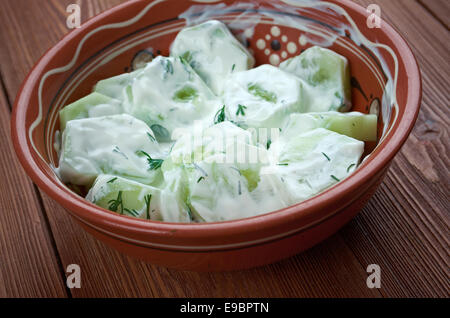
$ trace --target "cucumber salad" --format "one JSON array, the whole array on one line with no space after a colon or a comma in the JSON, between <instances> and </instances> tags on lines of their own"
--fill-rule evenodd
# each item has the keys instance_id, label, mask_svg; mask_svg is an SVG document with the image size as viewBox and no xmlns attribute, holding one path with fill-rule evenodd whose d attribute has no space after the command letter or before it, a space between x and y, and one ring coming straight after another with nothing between
<instances>
[{"instance_id":1,"label":"cucumber salad","mask_svg":"<svg viewBox=\"0 0 450 318\"><path fill-rule=\"evenodd\" d=\"M255 59L222 22L212 20L180 31L172 45L169 57L158 56L138 70L98 82L91 94L63 108L60 112L61 146L59 150L59 165L56 171L61 180L72 188L84 189L87 200L101 207L126 216L165 222L217 222L249 217L275 211L303 201L316 195L346 178L358 167L364 152L365 142L377 141L377 116L352 112L349 65L346 58L330 50L315 46L275 67L271 65L255 66Z\"/></svg>"}]
</instances>

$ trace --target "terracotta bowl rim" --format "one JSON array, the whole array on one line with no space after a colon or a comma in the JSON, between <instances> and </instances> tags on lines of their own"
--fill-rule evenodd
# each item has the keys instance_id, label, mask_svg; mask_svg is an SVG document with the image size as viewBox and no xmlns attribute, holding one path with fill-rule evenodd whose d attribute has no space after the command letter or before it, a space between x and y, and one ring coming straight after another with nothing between
<instances>
[{"instance_id":1,"label":"terracotta bowl rim","mask_svg":"<svg viewBox=\"0 0 450 318\"><path fill-rule=\"evenodd\" d=\"M421 75L416 59L406 41L389 24L382 20L383 27L382 31L391 39L399 53L399 64L403 63L409 83L404 114L399 119L397 125L379 147L379 152L350 176L336 185L316 196L308 200L280 210L261 215L248 218L229 221L212 223L176 223L149 221L120 215L99 207L87 201L69 190L64 188L42 171L27 140L26 125L26 112L29 108L32 93L38 82L41 74L48 62L75 37L85 30L104 18L134 5L137 1L130 1L111 8L90 19L83 24L81 29L76 29L70 32L44 54L29 73L22 85L16 97L11 120L11 133L14 147L19 160L27 173L36 184L41 189L79 219L103 228L105 226L130 233L136 233L166 236L169 232L174 236L179 238L188 237L200 238L219 237L237 233L254 232L287 224L295 220L304 219L311 219L320 210L328 207L344 193L352 192L358 195L358 189L365 184L369 184L376 174L383 170L390 162L406 140L414 125L419 113L422 94L422 86ZM348 0L334 0L364 16L369 16L364 7ZM337 206L337 211L343 207Z\"/></svg>"}]
</instances>

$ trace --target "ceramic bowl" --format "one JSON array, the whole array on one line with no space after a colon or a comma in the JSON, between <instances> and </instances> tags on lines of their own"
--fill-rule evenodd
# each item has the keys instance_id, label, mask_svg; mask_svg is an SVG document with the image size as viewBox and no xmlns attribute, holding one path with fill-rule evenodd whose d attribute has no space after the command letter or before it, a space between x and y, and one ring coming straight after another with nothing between
<instances>
[{"instance_id":1,"label":"ceramic bowl","mask_svg":"<svg viewBox=\"0 0 450 318\"><path fill-rule=\"evenodd\" d=\"M122 252L156 264L181 269L215 271L247 268L270 263L291 256L309 248L333 234L356 215L371 197L382 180L391 161L407 138L417 118L421 97L421 79L417 63L407 44L393 28L373 15L364 8L346 0L331 0L325 3L319 1L267 0L253 1L215 0L155 0L151 1L128 1L93 18L71 32L41 58L25 80L16 99L12 120L12 138L19 159L28 174L40 188L58 202L92 235ZM256 217L220 223L198 224L175 224L142 220L119 215L93 205L61 183L52 171L52 166L57 166L57 156L53 147L59 127L58 112L62 107L90 93L95 83L102 79L133 70L158 55L168 55L170 46L178 31L188 24L195 24L210 19L219 19L228 24L232 31L254 53L258 64L270 63L276 65L313 45L328 47L347 57L351 65L353 110L379 114L379 141L375 144L367 144L367 156L361 165L351 176L324 192L302 203L277 211Z\"/></svg>"}]
</instances>

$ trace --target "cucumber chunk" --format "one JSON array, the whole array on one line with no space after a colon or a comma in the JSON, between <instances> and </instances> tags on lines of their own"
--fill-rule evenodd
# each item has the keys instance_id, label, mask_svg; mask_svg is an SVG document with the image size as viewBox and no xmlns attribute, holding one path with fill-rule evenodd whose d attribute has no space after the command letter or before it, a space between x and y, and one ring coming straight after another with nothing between
<instances>
[{"instance_id":1,"label":"cucumber chunk","mask_svg":"<svg viewBox=\"0 0 450 318\"><path fill-rule=\"evenodd\" d=\"M105 95L123 102L129 99L131 97L127 93L126 89L133 81L142 71L141 69L132 72L123 74L110 78L100 81L97 83L94 89L95 92Z\"/></svg>"},{"instance_id":2,"label":"cucumber chunk","mask_svg":"<svg viewBox=\"0 0 450 318\"><path fill-rule=\"evenodd\" d=\"M308 100L306 112L347 111L351 109L351 96L350 73L348 60L344 57L328 49L315 46L308 49L298 56L290 59L280 64L280 68L299 77L307 83L304 88L306 96Z\"/></svg>"},{"instance_id":3,"label":"cucumber chunk","mask_svg":"<svg viewBox=\"0 0 450 318\"><path fill-rule=\"evenodd\" d=\"M303 112L305 108L305 104L303 96L303 85L300 79L271 65L263 65L252 70L236 73L230 76L226 83L224 94L224 100L227 119L252 128L281 128L291 113L296 112Z\"/></svg>"},{"instance_id":4,"label":"cucumber chunk","mask_svg":"<svg viewBox=\"0 0 450 318\"><path fill-rule=\"evenodd\" d=\"M259 171L256 166L250 167L244 167L240 165L226 163L225 155L221 154L215 156L210 162L198 162L193 166L186 166L186 169L189 181L188 186L189 190L188 201L195 219L201 222L215 222L224 221L249 217L265 213L286 207L286 203L282 200L278 188L271 181L270 176L263 175L259 176Z\"/></svg>"},{"instance_id":5,"label":"cucumber chunk","mask_svg":"<svg viewBox=\"0 0 450 318\"><path fill-rule=\"evenodd\" d=\"M101 94L96 92L95 92L71 104L66 106L59 112L60 122L60 128L63 132L68 122L72 120L92 117L96 117L119 114L123 112L120 101Z\"/></svg>"},{"instance_id":6,"label":"cucumber chunk","mask_svg":"<svg viewBox=\"0 0 450 318\"><path fill-rule=\"evenodd\" d=\"M142 120L155 131L158 141L163 142L170 141L175 130L190 126L196 121L204 122L208 125L213 121L214 115L220 104L218 99L209 88L188 64L180 58L172 58L158 57L145 67L129 86L130 104L130 114Z\"/></svg>"},{"instance_id":7,"label":"cucumber chunk","mask_svg":"<svg viewBox=\"0 0 450 318\"><path fill-rule=\"evenodd\" d=\"M291 203L297 203L307 199L319 193L338 182L346 178L350 173L354 171L359 163L364 150L364 143L355 139L339 134L323 128L317 128L288 139L282 137L273 143L269 151L277 158L276 173L283 182L287 192L291 199Z\"/></svg>"},{"instance_id":8,"label":"cucumber chunk","mask_svg":"<svg viewBox=\"0 0 450 318\"><path fill-rule=\"evenodd\" d=\"M99 174L111 174L128 178L147 184L156 184L160 178L160 167L163 156L151 130L145 123L126 114L119 115L82 119L69 121L62 137L62 148L58 171L63 182L76 185L89 186Z\"/></svg>"},{"instance_id":9,"label":"cucumber chunk","mask_svg":"<svg viewBox=\"0 0 450 318\"><path fill-rule=\"evenodd\" d=\"M186 204L178 199L176 193L165 189L161 189L146 185L124 178L112 175L99 175L86 198L87 200L99 206L117 213L133 217L157 221L172 222L190 222L188 208Z\"/></svg>"},{"instance_id":10,"label":"cucumber chunk","mask_svg":"<svg viewBox=\"0 0 450 318\"><path fill-rule=\"evenodd\" d=\"M370 114L368 115L357 112L346 113L332 112L326 112L322 113L291 114L287 125L283 130L282 135L286 138L292 138L300 134L316 128L323 128L363 141L377 141L377 116Z\"/></svg>"},{"instance_id":11,"label":"cucumber chunk","mask_svg":"<svg viewBox=\"0 0 450 318\"><path fill-rule=\"evenodd\" d=\"M180 163L190 164L196 161L201 161L213 155L226 153L227 148L233 158L230 160L235 160L237 156L237 151L243 152L246 144L253 145L251 133L237 126L230 122L223 122L204 129L200 129L192 131L186 131L177 141L174 145L170 154L172 161L176 164L182 164ZM237 144L245 146L239 149L233 148L230 148L237 145ZM231 154L231 150L236 150L234 154Z\"/></svg>"},{"instance_id":12,"label":"cucumber chunk","mask_svg":"<svg viewBox=\"0 0 450 318\"><path fill-rule=\"evenodd\" d=\"M230 74L250 69L254 66L255 62L254 58L240 42L234 37L225 24L219 21L212 20L196 26L186 28L180 31L172 45L171 52L171 56L181 57L188 62L201 77L211 88L215 94L219 95L223 92L225 80Z\"/></svg>"},{"instance_id":13,"label":"cucumber chunk","mask_svg":"<svg viewBox=\"0 0 450 318\"><path fill-rule=\"evenodd\" d=\"M252 140L252 134L238 127L230 122L223 122L199 132L188 134L177 140L170 155L163 164L162 169L165 180L169 173L178 175L177 179L183 181L185 189L181 192L186 193L185 199L191 209L193 220L199 222L209 222L230 220L242 217L249 217L287 206L279 194L280 186L276 184L277 180L270 176L260 174L261 169L270 162L266 148L255 146Z\"/></svg>"}]
</instances>

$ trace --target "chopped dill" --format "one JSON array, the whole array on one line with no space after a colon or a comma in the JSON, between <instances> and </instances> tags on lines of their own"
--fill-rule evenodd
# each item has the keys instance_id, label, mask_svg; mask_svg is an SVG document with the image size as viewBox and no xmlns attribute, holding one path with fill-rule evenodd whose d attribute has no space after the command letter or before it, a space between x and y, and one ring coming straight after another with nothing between
<instances>
[{"instance_id":1,"label":"chopped dill","mask_svg":"<svg viewBox=\"0 0 450 318\"><path fill-rule=\"evenodd\" d=\"M201 176L197 181L197 183L199 183L203 180L205 180L205 177Z\"/></svg>"},{"instance_id":2,"label":"chopped dill","mask_svg":"<svg viewBox=\"0 0 450 318\"><path fill-rule=\"evenodd\" d=\"M147 134L149 138L152 142L156 142L156 139L155 138L151 133L147 132Z\"/></svg>"},{"instance_id":3,"label":"chopped dill","mask_svg":"<svg viewBox=\"0 0 450 318\"><path fill-rule=\"evenodd\" d=\"M152 196L153 195L149 194L144 197L144 198L146 206L146 219L150 219L150 205L152 197Z\"/></svg>"},{"instance_id":4,"label":"chopped dill","mask_svg":"<svg viewBox=\"0 0 450 318\"><path fill-rule=\"evenodd\" d=\"M128 160L128 156L124 153L122 152L118 146L114 146L116 147L113 149L113 152L117 153L121 155L126 159Z\"/></svg>"},{"instance_id":5,"label":"chopped dill","mask_svg":"<svg viewBox=\"0 0 450 318\"><path fill-rule=\"evenodd\" d=\"M120 214L124 215L123 214L124 210L122 196L122 191L119 191L118 194L117 198L109 201L108 203L109 205L108 209L111 211L115 212L119 212L119 206L120 208Z\"/></svg>"},{"instance_id":6,"label":"chopped dill","mask_svg":"<svg viewBox=\"0 0 450 318\"><path fill-rule=\"evenodd\" d=\"M147 157L147 159L149 166L149 170L155 170L159 169L162 165L164 161L165 160L159 159L153 159L149 154L142 150L141 150L137 152L138 157L139 156L143 156L142 155Z\"/></svg>"},{"instance_id":7,"label":"chopped dill","mask_svg":"<svg viewBox=\"0 0 450 318\"><path fill-rule=\"evenodd\" d=\"M225 121L226 120L225 111L225 104L216 114L214 120L214 124L217 124Z\"/></svg>"},{"instance_id":8,"label":"chopped dill","mask_svg":"<svg viewBox=\"0 0 450 318\"><path fill-rule=\"evenodd\" d=\"M236 113L236 116L239 116L241 114L243 116L245 116L245 111L243 110L247 109L247 107L243 105L239 104L238 107L238 109Z\"/></svg>"},{"instance_id":9,"label":"chopped dill","mask_svg":"<svg viewBox=\"0 0 450 318\"><path fill-rule=\"evenodd\" d=\"M129 214L134 217L138 217L139 216L139 212L134 209L130 209L132 210L125 208L124 207L124 211L128 213Z\"/></svg>"},{"instance_id":10,"label":"chopped dill","mask_svg":"<svg viewBox=\"0 0 450 318\"><path fill-rule=\"evenodd\" d=\"M337 176L331 175L332 176L330 177L338 182L341 180L336 177Z\"/></svg>"},{"instance_id":11,"label":"chopped dill","mask_svg":"<svg viewBox=\"0 0 450 318\"><path fill-rule=\"evenodd\" d=\"M197 164L195 163L193 163L194 168L200 172L204 177L208 177L208 173L202 168Z\"/></svg>"},{"instance_id":12,"label":"chopped dill","mask_svg":"<svg viewBox=\"0 0 450 318\"><path fill-rule=\"evenodd\" d=\"M109 183L113 183L119 178L116 177L112 179L107 182L109 185Z\"/></svg>"},{"instance_id":13,"label":"chopped dill","mask_svg":"<svg viewBox=\"0 0 450 318\"><path fill-rule=\"evenodd\" d=\"M347 174L349 172L352 167L356 166L356 164L352 163L354 164L349 165L349 167L347 169Z\"/></svg>"},{"instance_id":14,"label":"chopped dill","mask_svg":"<svg viewBox=\"0 0 450 318\"><path fill-rule=\"evenodd\" d=\"M174 70L172 62L168 59L165 59L161 61L165 71L165 74L170 74L168 73L173 74L174 72Z\"/></svg>"},{"instance_id":15,"label":"chopped dill","mask_svg":"<svg viewBox=\"0 0 450 318\"><path fill-rule=\"evenodd\" d=\"M323 152L322 153L328 161L331 161L330 157L326 154Z\"/></svg>"}]
</instances>

